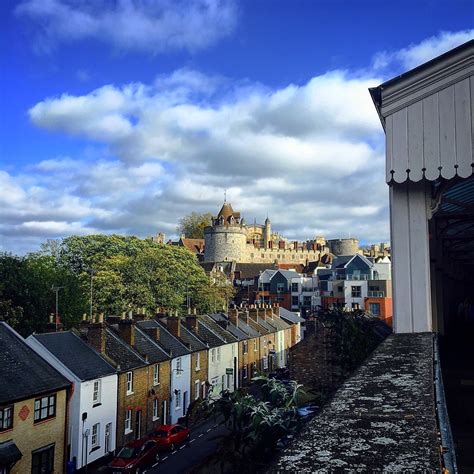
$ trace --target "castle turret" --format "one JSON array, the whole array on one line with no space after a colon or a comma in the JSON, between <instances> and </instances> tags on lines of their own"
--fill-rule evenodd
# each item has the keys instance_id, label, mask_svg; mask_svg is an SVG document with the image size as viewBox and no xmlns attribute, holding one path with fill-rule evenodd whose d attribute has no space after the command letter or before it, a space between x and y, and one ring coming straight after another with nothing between
<instances>
[{"instance_id":1,"label":"castle turret","mask_svg":"<svg viewBox=\"0 0 474 474\"><path fill-rule=\"evenodd\" d=\"M269 243L271 240L271 222L269 218L267 217L265 221L265 225L263 235L264 244L265 248L268 248L269 247Z\"/></svg>"}]
</instances>

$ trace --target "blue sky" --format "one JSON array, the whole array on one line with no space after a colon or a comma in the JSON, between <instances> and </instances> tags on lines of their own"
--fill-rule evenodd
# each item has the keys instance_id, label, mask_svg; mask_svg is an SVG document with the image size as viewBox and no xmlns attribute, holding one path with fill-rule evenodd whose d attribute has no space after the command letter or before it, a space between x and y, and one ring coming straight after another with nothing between
<instances>
[{"instance_id":1,"label":"blue sky","mask_svg":"<svg viewBox=\"0 0 474 474\"><path fill-rule=\"evenodd\" d=\"M292 239L308 239L319 233L331 237L354 235L367 242L388 240L387 188L383 178L383 133L366 89L415 66L473 37L474 9L472 1L227 1L223 0L175 1L106 1L26 0L1 2L2 68L0 153L0 249L21 253L37 249L41 241L77 233L114 232L144 236L161 231L172 237L180 217L194 210L217 212L226 188L229 201L249 219L271 217L275 229Z\"/></svg>"}]
</instances>

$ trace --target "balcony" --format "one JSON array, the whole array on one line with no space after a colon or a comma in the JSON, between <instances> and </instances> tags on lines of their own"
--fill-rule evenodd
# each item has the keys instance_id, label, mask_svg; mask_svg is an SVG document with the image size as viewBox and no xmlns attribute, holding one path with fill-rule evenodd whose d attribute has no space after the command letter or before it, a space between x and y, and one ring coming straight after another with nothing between
<instances>
[{"instance_id":1,"label":"balcony","mask_svg":"<svg viewBox=\"0 0 474 474\"><path fill-rule=\"evenodd\" d=\"M381 298L385 297L385 292L383 291L368 291L368 292L367 296L370 298Z\"/></svg>"}]
</instances>

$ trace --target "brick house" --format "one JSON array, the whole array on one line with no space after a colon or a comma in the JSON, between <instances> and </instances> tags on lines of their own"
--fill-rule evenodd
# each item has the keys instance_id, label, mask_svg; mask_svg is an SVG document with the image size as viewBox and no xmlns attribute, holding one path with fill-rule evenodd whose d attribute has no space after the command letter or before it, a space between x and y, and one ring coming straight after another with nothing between
<instances>
[{"instance_id":1,"label":"brick house","mask_svg":"<svg viewBox=\"0 0 474 474\"><path fill-rule=\"evenodd\" d=\"M135 348L135 324L131 316L119 318L108 318L108 322L90 323L83 330L83 336L88 343L107 358L110 363L114 366L118 374L117 403L117 447L120 447L133 440L141 437L146 434L147 427L151 422L152 414L149 408L150 372L150 364Z\"/></svg>"},{"instance_id":2,"label":"brick house","mask_svg":"<svg viewBox=\"0 0 474 474\"><path fill-rule=\"evenodd\" d=\"M2 349L0 358L0 473L20 474L27 473L39 474L43 472L64 472L66 459L68 402L73 384L31 349L20 335L4 322L0 321L0 344Z\"/></svg>"}]
</instances>

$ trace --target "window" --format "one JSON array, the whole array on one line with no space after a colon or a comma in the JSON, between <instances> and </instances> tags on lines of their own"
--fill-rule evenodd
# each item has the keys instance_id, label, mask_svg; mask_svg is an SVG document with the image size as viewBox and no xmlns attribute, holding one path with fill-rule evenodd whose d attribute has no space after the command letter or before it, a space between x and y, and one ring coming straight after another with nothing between
<instances>
[{"instance_id":1,"label":"window","mask_svg":"<svg viewBox=\"0 0 474 474\"><path fill-rule=\"evenodd\" d=\"M360 308L360 304L358 303L352 303L351 306L352 310L359 310Z\"/></svg>"},{"instance_id":2,"label":"window","mask_svg":"<svg viewBox=\"0 0 474 474\"><path fill-rule=\"evenodd\" d=\"M351 297L354 298L360 298L361 296L361 286L351 286Z\"/></svg>"},{"instance_id":3,"label":"window","mask_svg":"<svg viewBox=\"0 0 474 474\"><path fill-rule=\"evenodd\" d=\"M268 347L267 346L267 341L265 336L263 339L264 348Z\"/></svg>"},{"instance_id":4,"label":"window","mask_svg":"<svg viewBox=\"0 0 474 474\"><path fill-rule=\"evenodd\" d=\"M196 382L195 380L195 400L199 398L200 394L200 383L198 379Z\"/></svg>"},{"instance_id":5,"label":"window","mask_svg":"<svg viewBox=\"0 0 474 474\"><path fill-rule=\"evenodd\" d=\"M268 359L266 355L265 355L263 359L263 369L266 370L268 369Z\"/></svg>"},{"instance_id":6,"label":"window","mask_svg":"<svg viewBox=\"0 0 474 474\"><path fill-rule=\"evenodd\" d=\"M40 398L35 400L34 409L34 421L35 423L46 419L54 417L56 413L56 395L52 395Z\"/></svg>"},{"instance_id":7,"label":"window","mask_svg":"<svg viewBox=\"0 0 474 474\"><path fill-rule=\"evenodd\" d=\"M369 312L375 316L380 316L380 304L378 303L369 303Z\"/></svg>"},{"instance_id":8,"label":"window","mask_svg":"<svg viewBox=\"0 0 474 474\"><path fill-rule=\"evenodd\" d=\"M277 283L277 292L284 292L285 290L285 283Z\"/></svg>"},{"instance_id":9,"label":"window","mask_svg":"<svg viewBox=\"0 0 474 474\"><path fill-rule=\"evenodd\" d=\"M131 427L132 419L132 411L133 410L129 409L126 411L125 422L125 434L127 434L131 432L132 431Z\"/></svg>"},{"instance_id":10,"label":"window","mask_svg":"<svg viewBox=\"0 0 474 474\"><path fill-rule=\"evenodd\" d=\"M32 452L32 474L49 474L54 472L54 459L55 445L53 444L48 446Z\"/></svg>"},{"instance_id":11,"label":"window","mask_svg":"<svg viewBox=\"0 0 474 474\"><path fill-rule=\"evenodd\" d=\"M176 359L176 371L178 376L181 375L182 371L182 360L180 357Z\"/></svg>"},{"instance_id":12,"label":"window","mask_svg":"<svg viewBox=\"0 0 474 474\"><path fill-rule=\"evenodd\" d=\"M248 366L246 363L243 367L243 377L245 380L248 376Z\"/></svg>"},{"instance_id":13,"label":"window","mask_svg":"<svg viewBox=\"0 0 474 474\"><path fill-rule=\"evenodd\" d=\"M303 299L303 306L306 307L310 307L311 305L311 296L304 296Z\"/></svg>"},{"instance_id":14,"label":"window","mask_svg":"<svg viewBox=\"0 0 474 474\"><path fill-rule=\"evenodd\" d=\"M211 349L211 362L214 363L215 361L215 349L213 349L215 348Z\"/></svg>"},{"instance_id":15,"label":"window","mask_svg":"<svg viewBox=\"0 0 474 474\"><path fill-rule=\"evenodd\" d=\"M13 405L9 406L0 408L0 432L3 431L10 429L13 427Z\"/></svg>"},{"instance_id":16,"label":"window","mask_svg":"<svg viewBox=\"0 0 474 474\"><path fill-rule=\"evenodd\" d=\"M181 390L175 390L175 409L180 409L181 405Z\"/></svg>"},{"instance_id":17,"label":"window","mask_svg":"<svg viewBox=\"0 0 474 474\"><path fill-rule=\"evenodd\" d=\"M129 395L133 393L133 372L129 371L131 372L127 372L126 376L127 378L127 386L126 384L127 395Z\"/></svg>"},{"instance_id":18,"label":"window","mask_svg":"<svg viewBox=\"0 0 474 474\"><path fill-rule=\"evenodd\" d=\"M253 345L254 349L253 349L255 353L257 350L257 341L255 338L253 341Z\"/></svg>"},{"instance_id":19,"label":"window","mask_svg":"<svg viewBox=\"0 0 474 474\"><path fill-rule=\"evenodd\" d=\"M159 384L159 364L155 364L153 370L153 383L155 386Z\"/></svg>"},{"instance_id":20,"label":"window","mask_svg":"<svg viewBox=\"0 0 474 474\"><path fill-rule=\"evenodd\" d=\"M248 353L248 341L243 341L243 353L246 354Z\"/></svg>"},{"instance_id":21,"label":"window","mask_svg":"<svg viewBox=\"0 0 474 474\"><path fill-rule=\"evenodd\" d=\"M297 307L299 304L299 297L297 296L292 296L292 306Z\"/></svg>"},{"instance_id":22,"label":"window","mask_svg":"<svg viewBox=\"0 0 474 474\"><path fill-rule=\"evenodd\" d=\"M292 283L291 286L291 291L294 292L298 292L298 283Z\"/></svg>"},{"instance_id":23,"label":"window","mask_svg":"<svg viewBox=\"0 0 474 474\"><path fill-rule=\"evenodd\" d=\"M198 371L200 370L200 353L198 352L196 353L195 366L195 370Z\"/></svg>"},{"instance_id":24,"label":"window","mask_svg":"<svg viewBox=\"0 0 474 474\"><path fill-rule=\"evenodd\" d=\"M221 353L220 348L221 347L217 347L217 360L219 363L220 359L220 354L221 356L220 351Z\"/></svg>"},{"instance_id":25,"label":"window","mask_svg":"<svg viewBox=\"0 0 474 474\"><path fill-rule=\"evenodd\" d=\"M91 439L91 448L95 448L99 447L100 437L100 425L101 424L97 423L92 426Z\"/></svg>"},{"instance_id":26,"label":"window","mask_svg":"<svg viewBox=\"0 0 474 474\"><path fill-rule=\"evenodd\" d=\"M253 362L252 369L252 376L255 376L257 373L257 363L255 362Z\"/></svg>"},{"instance_id":27,"label":"window","mask_svg":"<svg viewBox=\"0 0 474 474\"><path fill-rule=\"evenodd\" d=\"M159 399L157 398L156 397L153 401L153 421L159 419Z\"/></svg>"},{"instance_id":28,"label":"window","mask_svg":"<svg viewBox=\"0 0 474 474\"><path fill-rule=\"evenodd\" d=\"M100 403L101 395L101 382L100 380L96 380L94 381L93 390L93 405L98 404Z\"/></svg>"}]
</instances>

